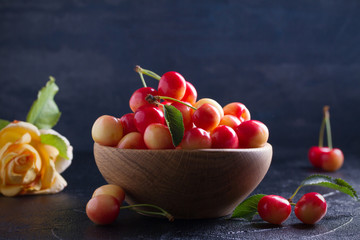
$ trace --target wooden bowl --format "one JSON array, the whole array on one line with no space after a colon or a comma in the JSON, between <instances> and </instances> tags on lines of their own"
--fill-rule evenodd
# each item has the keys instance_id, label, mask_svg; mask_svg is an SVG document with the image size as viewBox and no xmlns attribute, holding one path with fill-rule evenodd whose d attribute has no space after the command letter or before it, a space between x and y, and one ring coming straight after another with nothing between
<instances>
[{"instance_id":1,"label":"wooden bowl","mask_svg":"<svg viewBox=\"0 0 360 240\"><path fill-rule=\"evenodd\" d=\"M243 201L257 186L262 180L269 169L272 157L272 146L267 143L264 147L251 149L215 149L193 150L149 150L121 149L103 146L95 143L94 148L95 161L101 173L107 182L121 186L126 191L126 201L130 204L147 203L159 206L166 210L176 218L188 219L215 218L229 215L239 203Z\"/></svg>"}]
</instances>

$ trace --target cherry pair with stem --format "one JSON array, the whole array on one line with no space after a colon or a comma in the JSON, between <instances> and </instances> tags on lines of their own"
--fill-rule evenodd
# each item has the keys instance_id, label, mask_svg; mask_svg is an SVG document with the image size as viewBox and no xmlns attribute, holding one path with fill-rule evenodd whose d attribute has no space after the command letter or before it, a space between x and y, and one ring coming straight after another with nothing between
<instances>
[{"instance_id":1,"label":"cherry pair with stem","mask_svg":"<svg viewBox=\"0 0 360 240\"><path fill-rule=\"evenodd\" d=\"M310 192L305 194L301 197L297 203L293 203L292 199L293 199L302 186L300 186L288 200L280 196L276 195L266 195L260 199L257 206L259 215L263 220L273 224L281 224L286 221L289 217L292 209L291 206L295 206L294 211L297 218L301 221L306 224L314 224L321 220L325 215L327 211L327 204L325 198L320 194L316 192Z\"/></svg>"},{"instance_id":2,"label":"cherry pair with stem","mask_svg":"<svg viewBox=\"0 0 360 240\"><path fill-rule=\"evenodd\" d=\"M319 142L318 146L314 146L310 148L308 153L308 157L311 163L314 167L319 168L325 171L335 171L341 168L343 164L344 160L344 156L342 151L338 148L333 148L331 132L330 121L329 106L324 106L323 111L324 116L321 124L319 136ZM326 148L324 145L324 137L325 129L326 127L327 141L328 145Z\"/></svg>"},{"instance_id":3,"label":"cherry pair with stem","mask_svg":"<svg viewBox=\"0 0 360 240\"><path fill-rule=\"evenodd\" d=\"M169 219L169 221L173 221L174 217L169 213L163 209L155 205L149 204L138 204L123 206L121 206L125 198L125 194L124 190L120 187L116 185L111 184L107 184L100 187L95 190L92 197L89 201L86 206L86 213L89 219L96 224L101 225L105 225L110 224L115 221L118 216L121 209L130 209L142 214L153 216L161 216L165 217ZM144 210L144 208L150 209L154 209L157 211Z\"/></svg>"},{"instance_id":4,"label":"cherry pair with stem","mask_svg":"<svg viewBox=\"0 0 360 240\"><path fill-rule=\"evenodd\" d=\"M321 194L314 192L304 194L301 199L295 204L284 198L280 196L276 195L266 195L259 201L258 206L258 212L260 216L263 220L273 224L281 224L288 219L290 215L292 210L291 205L295 205L294 211L297 218L301 221L306 224L314 224L321 220L326 213L327 209L327 204L324 197Z\"/></svg>"}]
</instances>

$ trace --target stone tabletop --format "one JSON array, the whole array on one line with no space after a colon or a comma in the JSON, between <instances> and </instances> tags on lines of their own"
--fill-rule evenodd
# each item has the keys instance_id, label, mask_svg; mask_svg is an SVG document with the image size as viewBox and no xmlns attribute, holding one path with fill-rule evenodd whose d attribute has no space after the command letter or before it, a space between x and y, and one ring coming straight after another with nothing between
<instances>
[{"instance_id":1,"label":"stone tabletop","mask_svg":"<svg viewBox=\"0 0 360 240\"><path fill-rule=\"evenodd\" d=\"M302 188L293 200L297 200L306 192L315 191L324 195L328 204L328 211L326 215L319 223L310 226L301 223L292 212L289 219L281 225L272 225L263 221L257 216L250 222L242 219L230 220L225 218L197 220L181 220L177 219L173 222L169 222L165 219L146 217L129 210L122 210L118 218L113 224L106 226L96 226L86 217L85 208L87 202L95 188L105 183L97 168L91 153L76 153L73 165L63 174L70 185L62 192L54 195L17 197L13 198L0 197L0 239L337 239L359 239L360 211L360 203L355 201L349 196L331 189L315 186ZM360 159L355 156L347 156L343 168L333 173L327 173L319 172L312 168L306 157L306 150L299 150L295 151L275 151L271 167L263 180L253 193L276 194L289 198L302 180L309 175L316 173L326 174L333 177L339 177L347 181L359 192L360 184L358 179L360 167Z\"/></svg>"}]
</instances>

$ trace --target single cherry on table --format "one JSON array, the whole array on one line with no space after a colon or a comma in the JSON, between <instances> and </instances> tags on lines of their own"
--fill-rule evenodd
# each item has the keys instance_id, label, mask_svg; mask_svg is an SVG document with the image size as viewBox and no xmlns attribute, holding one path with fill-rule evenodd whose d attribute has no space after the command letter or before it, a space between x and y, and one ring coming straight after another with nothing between
<instances>
[{"instance_id":1,"label":"single cherry on table","mask_svg":"<svg viewBox=\"0 0 360 240\"><path fill-rule=\"evenodd\" d=\"M323 120L320 129L319 138L319 142L318 146L313 146L309 149L308 156L309 160L314 167L319 168L325 171L335 171L341 168L343 164L344 160L344 156L342 151L338 148L333 148L332 143L329 112L329 106L324 106L323 110L324 114ZM327 139L328 147L323 146L323 142L324 134L325 127L326 127Z\"/></svg>"},{"instance_id":2,"label":"single cherry on table","mask_svg":"<svg viewBox=\"0 0 360 240\"><path fill-rule=\"evenodd\" d=\"M263 220L273 224L281 224L288 219L291 213L291 206L290 202L286 199L280 196L276 195L267 195L263 197L262 197L258 203L258 207L257 207L259 215Z\"/></svg>"},{"instance_id":3,"label":"single cherry on table","mask_svg":"<svg viewBox=\"0 0 360 240\"><path fill-rule=\"evenodd\" d=\"M325 215L327 211L327 204L324 197L321 194L314 192L304 194L296 204L294 211L297 218L306 224L314 224L321 220Z\"/></svg>"}]
</instances>

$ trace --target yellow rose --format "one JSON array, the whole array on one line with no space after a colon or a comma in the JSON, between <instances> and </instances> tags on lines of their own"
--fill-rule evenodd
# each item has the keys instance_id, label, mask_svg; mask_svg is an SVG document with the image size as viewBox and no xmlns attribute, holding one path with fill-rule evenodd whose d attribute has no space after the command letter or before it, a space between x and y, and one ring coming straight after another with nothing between
<instances>
[{"instance_id":1,"label":"yellow rose","mask_svg":"<svg viewBox=\"0 0 360 240\"><path fill-rule=\"evenodd\" d=\"M62 172L71 163L72 153L72 147L68 148L71 153L70 160L64 160L59 156L59 152L55 147L41 143L40 130L35 126L29 123L18 121L10 124L0 131L0 193L6 196L11 196L27 194L32 194L55 193L64 189L68 183L65 180L56 169L58 164ZM66 143L69 145L68 140Z\"/></svg>"}]
</instances>

